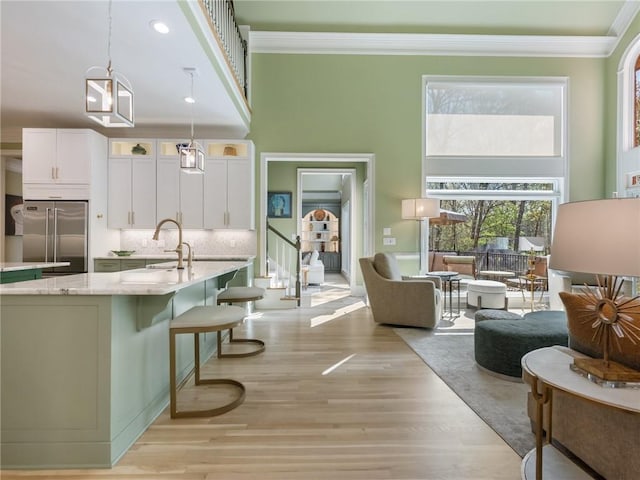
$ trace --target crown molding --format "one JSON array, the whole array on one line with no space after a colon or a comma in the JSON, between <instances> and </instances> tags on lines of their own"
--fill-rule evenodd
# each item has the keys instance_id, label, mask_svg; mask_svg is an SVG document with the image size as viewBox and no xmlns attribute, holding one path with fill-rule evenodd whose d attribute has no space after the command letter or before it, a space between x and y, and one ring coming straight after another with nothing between
<instances>
[{"instance_id":1,"label":"crown molding","mask_svg":"<svg viewBox=\"0 0 640 480\"><path fill-rule=\"evenodd\" d=\"M478 56L560 57L608 57L615 47L618 38L614 36L540 36L518 35L472 35L424 34L352 33L315 32L285 32L251 31L250 38L251 53L306 54L390 55Z\"/></svg>"},{"instance_id":2,"label":"crown molding","mask_svg":"<svg viewBox=\"0 0 640 480\"><path fill-rule=\"evenodd\" d=\"M640 3L636 0L626 0L620 9L609 30L607 35L618 37L618 39L624 35L640 9Z\"/></svg>"}]
</instances>

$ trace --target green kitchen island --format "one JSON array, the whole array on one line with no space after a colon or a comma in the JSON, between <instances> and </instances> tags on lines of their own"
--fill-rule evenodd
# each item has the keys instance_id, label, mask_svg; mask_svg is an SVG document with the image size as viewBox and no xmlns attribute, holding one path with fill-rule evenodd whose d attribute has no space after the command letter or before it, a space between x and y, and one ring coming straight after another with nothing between
<instances>
[{"instance_id":1,"label":"green kitchen island","mask_svg":"<svg viewBox=\"0 0 640 480\"><path fill-rule=\"evenodd\" d=\"M217 291L234 272L247 269L247 278L253 278L253 257L245 261L194 262L193 267L182 270L158 267L111 273L89 273L0 285L1 423L1 468L101 468L113 466L169 403L169 320L196 305L215 305ZM193 366L193 341L191 336L181 336L177 356L179 380L188 375ZM201 335L201 353L206 358L216 351L216 334Z\"/></svg>"},{"instance_id":2,"label":"green kitchen island","mask_svg":"<svg viewBox=\"0 0 640 480\"><path fill-rule=\"evenodd\" d=\"M47 268L67 266L71 263L68 262L0 262L0 284L31 280L42 278L42 270Z\"/></svg>"}]
</instances>

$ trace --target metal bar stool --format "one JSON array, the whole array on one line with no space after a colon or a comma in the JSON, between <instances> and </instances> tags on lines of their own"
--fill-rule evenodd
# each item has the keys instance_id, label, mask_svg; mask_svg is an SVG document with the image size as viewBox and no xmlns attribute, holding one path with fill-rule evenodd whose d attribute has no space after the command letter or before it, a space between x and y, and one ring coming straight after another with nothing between
<instances>
[{"instance_id":1,"label":"metal bar stool","mask_svg":"<svg viewBox=\"0 0 640 480\"><path fill-rule=\"evenodd\" d=\"M245 317L245 312L243 308L234 306L197 306L174 318L170 323L170 402L171 418L187 418L216 416L232 410L243 403L245 396L246 390L243 384L233 379L201 379L200 374L199 333L218 332L218 351L220 351L221 337L221 331L232 328L242 323ZM235 399L222 406L209 409L177 411L177 392L183 387L190 375L187 375L180 385L176 385L176 335L188 333L194 334L194 359L195 385L219 385L224 384L236 386L239 391Z\"/></svg>"},{"instance_id":2,"label":"metal bar stool","mask_svg":"<svg viewBox=\"0 0 640 480\"><path fill-rule=\"evenodd\" d=\"M265 289L257 287L232 286L227 288L218 295L217 300L218 305L225 304L230 305L234 303L244 303L261 299L264 297ZM218 358L232 357L232 358L252 356L260 353L265 350L265 344L262 340L256 339L238 339L233 337L233 326L229 328L229 343L247 343L257 345L256 349L249 352L233 353L222 353L221 331L218 331Z\"/></svg>"}]
</instances>

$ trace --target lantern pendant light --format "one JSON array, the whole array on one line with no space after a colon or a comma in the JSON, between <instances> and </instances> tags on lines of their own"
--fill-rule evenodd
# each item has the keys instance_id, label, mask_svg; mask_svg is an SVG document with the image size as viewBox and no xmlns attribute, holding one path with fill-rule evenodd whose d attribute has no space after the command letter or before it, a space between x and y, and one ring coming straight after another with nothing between
<instances>
[{"instance_id":1,"label":"lantern pendant light","mask_svg":"<svg viewBox=\"0 0 640 480\"><path fill-rule=\"evenodd\" d=\"M112 8L112 0L108 2L108 43L107 47L108 63L106 68L94 66L87 70L85 81L85 114L90 118L105 127L134 127L133 91L130 82L122 75L117 73L112 69L111 54Z\"/></svg>"},{"instance_id":2,"label":"lantern pendant light","mask_svg":"<svg viewBox=\"0 0 640 480\"><path fill-rule=\"evenodd\" d=\"M188 173L195 173L199 174L204 173L204 152L200 144L194 141L194 130L193 107L195 102L194 98L193 89L194 76L198 71L194 68L186 67L184 70L186 74L190 75L191 79L191 90L189 100L190 98L191 112L191 132L190 143L186 144L178 144L177 147L180 159L180 167L183 172Z\"/></svg>"}]
</instances>

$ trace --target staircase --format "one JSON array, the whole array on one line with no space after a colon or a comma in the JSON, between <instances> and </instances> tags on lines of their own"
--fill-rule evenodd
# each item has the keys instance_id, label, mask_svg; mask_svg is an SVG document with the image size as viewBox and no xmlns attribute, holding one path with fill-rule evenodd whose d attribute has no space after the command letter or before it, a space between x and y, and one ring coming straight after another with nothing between
<instances>
[{"instance_id":1,"label":"staircase","mask_svg":"<svg viewBox=\"0 0 640 480\"><path fill-rule=\"evenodd\" d=\"M254 285L265 289L265 294L263 299L255 301L255 308L258 310L285 309L295 309L298 305L298 300L295 295L295 291L289 292L289 287L276 281L276 275L270 275L262 277L256 277L254 280Z\"/></svg>"},{"instance_id":2,"label":"staircase","mask_svg":"<svg viewBox=\"0 0 640 480\"><path fill-rule=\"evenodd\" d=\"M294 243L267 222L267 276L254 278L254 285L265 289L265 295L263 299L255 302L255 308L259 310L264 309L280 309L295 308L300 305L300 265L301 261L300 248L300 239L298 235Z\"/></svg>"}]
</instances>

